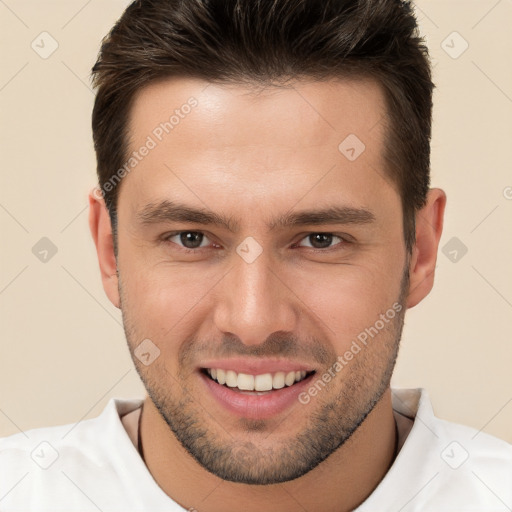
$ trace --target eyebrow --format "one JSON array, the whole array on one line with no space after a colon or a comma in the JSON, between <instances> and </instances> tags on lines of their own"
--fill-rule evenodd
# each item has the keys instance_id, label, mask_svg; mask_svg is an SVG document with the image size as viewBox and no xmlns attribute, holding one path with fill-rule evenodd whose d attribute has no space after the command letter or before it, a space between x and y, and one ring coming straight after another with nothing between
<instances>
[{"instance_id":1,"label":"eyebrow","mask_svg":"<svg viewBox=\"0 0 512 512\"><path fill-rule=\"evenodd\" d=\"M201 208L197 208L167 200L156 203L151 203L143 207L136 215L137 219L141 224L146 225L169 222L180 222L207 225L216 225L221 226L233 233L239 231L240 223L232 218ZM275 219L267 222L267 228L271 231L278 229L294 227L305 225L321 225L338 224L357 225L373 223L376 219L371 210L364 208L357 208L349 206L330 206L321 209L307 210L296 212L288 212Z\"/></svg>"}]
</instances>

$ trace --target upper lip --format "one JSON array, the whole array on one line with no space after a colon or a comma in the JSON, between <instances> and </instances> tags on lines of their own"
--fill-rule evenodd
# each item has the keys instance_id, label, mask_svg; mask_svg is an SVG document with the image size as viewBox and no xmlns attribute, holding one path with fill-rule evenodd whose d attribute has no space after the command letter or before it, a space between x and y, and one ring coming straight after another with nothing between
<instances>
[{"instance_id":1,"label":"upper lip","mask_svg":"<svg viewBox=\"0 0 512 512\"><path fill-rule=\"evenodd\" d=\"M260 359L229 358L207 361L201 364L199 368L210 368L228 370L232 370L238 373L242 373L250 375L258 375L268 373L275 373L281 371L285 372L296 371L305 371L310 372L315 370L310 365L299 362L281 359Z\"/></svg>"}]
</instances>

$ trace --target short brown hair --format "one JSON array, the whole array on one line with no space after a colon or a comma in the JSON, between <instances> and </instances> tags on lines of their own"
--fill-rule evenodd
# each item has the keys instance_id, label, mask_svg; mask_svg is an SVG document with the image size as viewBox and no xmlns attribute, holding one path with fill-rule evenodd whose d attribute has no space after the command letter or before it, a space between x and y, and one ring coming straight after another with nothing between
<instances>
[{"instance_id":1,"label":"short brown hair","mask_svg":"<svg viewBox=\"0 0 512 512\"><path fill-rule=\"evenodd\" d=\"M415 242L415 214L425 203L430 181L430 152L432 93L433 87L427 49L419 34L410 1L385 0L139 0L130 4L104 40L97 61L92 70L93 83L97 91L92 117L92 126L99 182L115 231L118 186L103 188L127 160L127 127L134 93L151 82L168 77L185 76L221 83L279 84L298 78L326 79L336 77L372 78L377 80L385 93L387 111L385 145L386 173L401 195L406 247L410 252Z\"/></svg>"}]
</instances>

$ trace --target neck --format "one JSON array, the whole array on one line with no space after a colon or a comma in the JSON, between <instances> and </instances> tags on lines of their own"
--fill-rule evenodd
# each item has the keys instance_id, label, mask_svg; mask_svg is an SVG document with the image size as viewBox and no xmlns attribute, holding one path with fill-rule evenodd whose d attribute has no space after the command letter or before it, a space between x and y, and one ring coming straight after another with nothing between
<instances>
[{"instance_id":1,"label":"neck","mask_svg":"<svg viewBox=\"0 0 512 512\"><path fill-rule=\"evenodd\" d=\"M298 502L307 511L338 512L353 510L369 496L385 475L394 459L396 448L396 427L391 404L391 392L388 388L374 409L347 442L309 473L292 481L273 485L257 486L224 481L207 471L190 456L174 436L149 397L145 400L140 432L145 462L154 479L164 492L186 509L196 509L202 512L230 512L242 508L248 512L285 512L296 510Z\"/></svg>"}]
</instances>

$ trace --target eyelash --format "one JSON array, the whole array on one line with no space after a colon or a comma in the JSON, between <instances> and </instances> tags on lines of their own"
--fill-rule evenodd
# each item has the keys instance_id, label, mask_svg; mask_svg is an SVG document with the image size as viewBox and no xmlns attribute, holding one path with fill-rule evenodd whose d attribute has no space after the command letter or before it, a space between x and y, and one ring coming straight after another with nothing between
<instances>
[{"instance_id":1,"label":"eyelash","mask_svg":"<svg viewBox=\"0 0 512 512\"><path fill-rule=\"evenodd\" d=\"M323 249L315 248L306 246L305 248L312 250L314 252L321 252L325 253L341 249L341 247L337 249L336 247L345 245L351 243L347 236L343 236L329 232L310 232L298 241L298 243L312 235L322 234L323 235L331 235L341 240L341 242L331 247ZM163 238L163 242L166 243L178 245L179 249L186 254L198 253L204 249L208 249L208 247L199 247L194 249L190 249L170 241L171 238L184 233L190 233L203 234L207 239L207 235L204 232L188 230L184 230L166 234Z\"/></svg>"}]
</instances>

